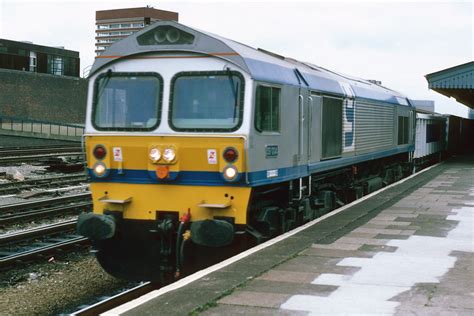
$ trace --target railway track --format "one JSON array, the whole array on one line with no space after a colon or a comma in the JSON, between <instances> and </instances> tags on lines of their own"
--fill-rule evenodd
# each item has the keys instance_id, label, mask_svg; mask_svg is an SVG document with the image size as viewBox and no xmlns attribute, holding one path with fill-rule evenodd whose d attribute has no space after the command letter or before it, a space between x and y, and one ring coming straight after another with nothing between
<instances>
[{"instance_id":1,"label":"railway track","mask_svg":"<svg viewBox=\"0 0 474 316\"><path fill-rule=\"evenodd\" d=\"M68 152L81 152L82 148L79 146L34 146L30 147L8 147L0 148L0 157L18 156L25 155L29 155L33 153L36 154L61 153Z\"/></svg>"},{"instance_id":2,"label":"railway track","mask_svg":"<svg viewBox=\"0 0 474 316\"><path fill-rule=\"evenodd\" d=\"M88 192L68 196L38 200L29 202L19 203L0 206L0 227L19 222L61 214L61 215L68 214L77 213L90 210L92 207L91 194Z\"/></svg>"},{"instance_id":3,"label":"railway track","mask_svg":"<svg viewBox=\"0 0 474 316\"><path fill-rule=\"evenodd\" d=\"M62 146L60 147L48 147L6 148L0 149L0 164L37 161L60 156L65 156L69 157L76 156L83 158L84 154L80 146Z\"/></svg>"},{"instance_id":4,"label":"railway track","mask_svg":"<svg viewBox=\"0 0 474 316\"><path fill-rule=\"evenodd\" d=\"M44 178L32 179L28 179L20 182L16 182L0 183L0 195L10 194L32 189L41 188L59 187L65 185L69 185L76 184L81 182L85 182L87 179L86 175L82 174L74 174L72 175L64 175Z\"/></svg>"},{"instance_id":5,"label":"railway track","mask_svg":"<svg viewBox=\"0 0 474 316\"><path fill-rule=\"evenodd\" d=\"M55 158L60 156L65 157L80 157L82 160L84 156L85 155L81 152L64 152L60 153L38 154L23 155L19 156L14 156L0 157L0 164L16 163L23 162L30 162L35 161L35 162L48 159L49 158Z\"/></svg>"},{"instance_id":6,"label":"railway track","mask_svg":"<svg viewBox=\"0 0 474 316\"><path fill-rule=\"evenodd\" d=\"M139 297L159 288L161 286L148 282L134 287L130 289L124 291L116 295L111 296L96 303L83 308L71 314L75 316L91 316L100 314L123 304Z\"/></svg>"},{"instance_id":7,"label":"railway track","mask_svg":"<svg viewBox=\"0 0 474 316\"><path fill-rule=\"evenodd\" d=\"M89 240L86 238L75 234L75 229L77 220L72 220L42 227L4 235L0 236L0 269L11 266L17 262L31 260L38 257L53 253L61 249L74 248L79 245L88 244Z\"/></svg>"}]
</instances>

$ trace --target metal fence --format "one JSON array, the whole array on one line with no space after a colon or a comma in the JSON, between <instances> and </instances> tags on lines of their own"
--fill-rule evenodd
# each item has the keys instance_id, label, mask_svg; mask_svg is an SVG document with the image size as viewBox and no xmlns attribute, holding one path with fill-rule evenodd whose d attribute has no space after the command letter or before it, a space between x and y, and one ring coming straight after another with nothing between
<instances>
[{"instance_id":1,"label":"metal fence","mask_svg":"<svg viewBox=\"0 0 474 316\"><path fill-rule=\"evenodd\" d=\"M41 121L16 117L0 116L0 129L10 131L28 134L43 135L49 138L54 138L54 136L75 138L80 138L84 132L84 126L78 125L53 122Z\"/></svg>"}]
</instances>

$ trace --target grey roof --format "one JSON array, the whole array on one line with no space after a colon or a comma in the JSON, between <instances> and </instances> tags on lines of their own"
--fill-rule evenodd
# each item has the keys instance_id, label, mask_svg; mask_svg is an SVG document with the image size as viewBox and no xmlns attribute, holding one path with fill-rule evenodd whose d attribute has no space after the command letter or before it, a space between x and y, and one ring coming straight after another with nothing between
<instances>
[{"instance_id":1,"label":"grey roof","mask_svg":"<svg viewBox=\"0 0 474 316\"><path fill-rule=\"evenodd\" d=\"M453 97L459 102L468 106L472 109L474 108L474 61L473 61L429 74L425 76L429 84L429 88L448 97Z\"/></svg>"},{"instance_id":2,"label":"grey roof","mask_svg":"<svg viewBox=\"0 0 474 316\"><path fill-rule=\"evenodd\" d=\"M418 100L410 99L410 103L418 110L422 110L432 112L436 111L435 110L435 102L432 100Z\"/></svg>"},{"instance_id":3,"label":"grey roof","mask_svg":"<svg viewBox=\"0 0 474 316\"><path fill-rule=\"evenodd\" d=\"M105 50L96 60L91 70L91 75L116 60L122 58L129 58L136 55L158 52L189 52L218 57L238 66L250 75L254 80L300 86L306 86L310 89L340 95L347 95L347 91L342 86L350 86L356 97L381 101L404 105L410 105L406 97L399 93L382 86L360 79L343 75L312 64L299 61L254 48L216 35L188 27L173 21L160 21L120 41L115 43ZM136 38L163 25L172 26L193 35L195 38L192 44L168 45L139 45Z\"/></svg>"},{"instance_id":4,"label":"grey roof","mask_svg":"<svg viewBox=\"0 0 474 316\"><path fill-rule=\"evenodd\" d=\"M425 75L428 81L430 89L444 88L453 89L474 89L474 61L459 65L433 73Z\"/></svg>"}]
</instances>

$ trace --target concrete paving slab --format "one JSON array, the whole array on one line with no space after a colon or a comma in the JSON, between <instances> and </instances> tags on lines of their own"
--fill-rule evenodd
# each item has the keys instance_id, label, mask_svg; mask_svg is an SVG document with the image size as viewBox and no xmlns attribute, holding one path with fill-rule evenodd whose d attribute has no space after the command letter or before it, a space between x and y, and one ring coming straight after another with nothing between
<instances>
[{"instance_id":1,"label":"concrete paving slab","mask_svg":"<svg viewBox=\"0 0 474 316\"><path fill-rule=\"evenodd\" d=\"M348 237L353 238L364 238L368 239L373 238L378 234L372 233L365 233L355 232L353 231L345 235Z\"/></svg>"},{"instance_id":2,"label":"concrete paving slab","mask_svg":"<svg viewBox=\"0 0 474 316\"><path fill-rule=\"evenodd\" d=\"M385 213L394 214L412 214L418 211L420 209L415 207L409 206L398 206L398 203L386 209L380 214L387 214ZM421 196L420 195L419 199L423 199L425 197ZM419 198L415 199L418 200L418 199Z\"/></svg>"},{"instance_id":3,"label":"concrete paving slab","mask_svg":"<svg viewBox=\"0 0 474 316\"><path fill-rule=\"evenodd\" d=\"M415 234L417 230L415 229L410 230L406 229L408 230L402 230L400 234L401 235L405 235L409 236Z\"/></svg>"},{"instance_id":4,"label":"concrete paving slab","mask_svg":"<svg viewBox=\"0 0 474 316\"><path fill-rule=\"evenodd\" d=\"M371 221L361 227L367 228L378 229L385 229L387 225L387 224L374 223Z\"/></svg>"},{"instance_id":5,"label":"concrete paving slab","mask_svg":"<svg viewBox=\"0 0 474 316\"><path fill-rule=\"evenodd\" d=\"M403 222L391 221L385 220L373 219L367 224L373 224L382 225L386 226L382 228L387 228L395 226L399 227L399 229L403 229L403 226L407 226L411 224L408 222Z\"/></svg>"},{"instance_id":6,"label":"concrete paving slab","mask_svg":"<svg viewBox=\"0 0 474 316\"><path fill-rule=\"evenodd\" d=\"M282 282L299 283L311 283L320 273L313 273L293 271L289 271L273 269L268 271L256 278L258 280L262 280Z\"/></svg>"},{"instance_id":7,"label":"concrete paving slab","mask_svg":"<svg viewBox=\"0 0 474 316\"><path fill-rule=\"evenodd\" d=\"M378 234L373 238L380 239L392 239L390 240L397 239L406 239L410 236L405 235L397 234L399 235L383 234Z\"/></svg>"},{"instance_id":8,"label":"concrete paving slab","mask_svg":"<svg viewBox=\"0 0 474 316\"><path fill-rule=\"evenodd\" d=\"M400 234L401 232L401 230L397 229L382 229L366 228L365 225L353 231L356 232L369 233L373 233L377 235L382 234L393 235Z\"/></svg>"},{"instance_id":9,"label":"concrete paving slab","mask_svg":"<svg viewBox=\"0 0 474 316\"><path fill-rule=\"evenodd\" d=\"M348 237L342 237L337 241L340 241L346 243L353 243L361 245L377 245L375 246L385 245L389 240L378 239L368 238Z\"/></svg>"},{"instance_id":10,"label":"concrete paving slab","mask_svg":"<svg viewBox=\"0 0 474 316\"><path fill-rule=\"evenodd\" d=\"M199 315L211 316L234 315L239 315L270 316L300 316L298 315L304 316L308 313L304 312L287 311L276 308L255 307L251 306L228 305L224 304L219 304L219 305L211 309L204 311Z\"/></svg>"},{"instance_id":11,"label":"concrete paving slab","mask_svg":"<svg viewBox=\"0 0 474 316\"><path fill-rule=\"evenodd\" d=\"M330 295L333 291L337 289L337 286L331 285L324 285L312 284L311 282L298 284L299 283L285 282L272 281L262 280L257 278L251 282L247 286L246 284L245 290L249 291L270 293L291 294L314 295L320 296L322 297Z\"/></svg>"},{"instance_id":12,"label":"concrete paving slab","mask_svg":"<svg viewBox=\"0 0 474 316\"><path fill-rule=\"evenodd\" d=\"M301 255L313 256L322 257L343 258L350 257L361 257L363 258L372 257L375 253L360 251L347 250L333 249L321 249L309 248L300 253L302 254Z\"/></svg>"},{"instance_id":13,"label":"concrete paving slab","mask_svg":"<svg viewBox=\"0 0 474 316\"><path fill-rule=\"evenodd\" d=\"M342 259L338 258L324 257L306 256L300 255L278 266L278 270L283 272L286 271L294 271L312 273L317 274L326 273L353 274L360 269L356 267L345 267L337 266L337 263Z\"/></svg>"},{"instance_id":14,"label":"concrete paving slab","mask_svg":"<svg viewBox=\"0 0 474 316\"><path fill-rule=\"evenodd\" d=\"M381 251L388 252L393 252L397 250L397 247L388 246L384 245L368 245L366 244L362 246L357 250L363 251L374 252L383 252Z\"/></svg>"},{"instance_id":15,"label":"concrete paving slab","mask_svg":"<svg viewBox=\"0 0 474 316\"><path fill-rule=\"evenodd\" d=\"M286 294L270 293L262 292L240 291L236 291L231 295L224 297L217 302L221 304L233 305L250 306L272 308L277 308L291 297L291 294Z\"/></svg>"},{"instance_id":16,"label":"concrete paving slab","mask_svg":"<svg viewBox=\"0 0 474 316\"><path fill-rule=\"evenodd\" d=\"M402 233L403 235L403 231L408 230L417 230L422 228L420 226L412 225L412 223L408 222L400 222L398 223L402 223L407 224L402 226L396 225L390 225L386 227L389 229L399 229L402 231L401 235Z\"/></svg>"},{"instance_id":17,"label":"concrete paving slab","mask_svg":"<svg viewBox=\"0 0 474 316\"><path fill-rule=\"evenodd\" d=\"M311 247L314 249L330 249L349 250L357 250L361 245L362 244L346 243L348 244L341 242L334 242L336 243L328 244L313 244Z\"/></svg>"},{"instance_id":18,"label":"concrete paving slab","mask_svg":"<svg viewBox=\"0 0 474 316\"><path fill-rule=\"evenodd\" d=\"M382 211L376 218L374 216L374 219L381 220L386 220L391 221L389 220L394 220L399 216L389 213L391 212L386 212Z\"/></svg>"},{"instance_id":19,"label":"concrete paving slab","mask_svg":"<svg viewBox=\"0 0 474 316\"><path fill-rule=\"evenodd\" d=\"M424 307L421 309L416 309L416 310L408 308L401 308L396 311L394 315L399 316L473 316L473 311L467 311L463 309L442 309L435 307Z\"/></svg>"}]
</instances>

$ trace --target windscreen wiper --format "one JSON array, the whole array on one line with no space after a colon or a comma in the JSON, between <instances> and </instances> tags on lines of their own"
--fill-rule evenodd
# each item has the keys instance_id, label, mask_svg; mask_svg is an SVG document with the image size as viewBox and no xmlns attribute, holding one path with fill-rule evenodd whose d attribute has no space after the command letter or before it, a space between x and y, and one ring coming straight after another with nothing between
<instances>
[{"instance_id":1,"label":"windscreen wiper","mask_svg":"<svg viewBox=\"0 0 474 316\"><path fill-rule=\"evenodd\" d=\"M233 120L235 123L237 113L238 101L238 97L237 95L239 87L239 83L234 81L232 72L231 72L230 68L227 68L227 73L229 78L229 82L231 85L231 89L234 99L234 107Z\"/></svg>"},{"instance_id":2,"label":"windscreen wiper","mask_svg":"<svg viewBox=\"0 0 474 316\"><path fill-rule=\"evenodd\" d=\"M98 98L97 96L97 101L100 100L101 97L105 90L105 88L110 80L110 79L112 75L112 71L110 68L106 73L106 77L103 83L99 84L98 91L99 89Z\"/></svg>"}]
</instances>

